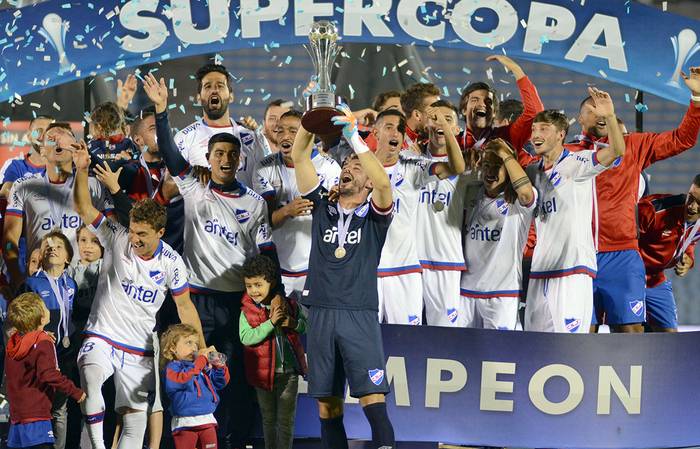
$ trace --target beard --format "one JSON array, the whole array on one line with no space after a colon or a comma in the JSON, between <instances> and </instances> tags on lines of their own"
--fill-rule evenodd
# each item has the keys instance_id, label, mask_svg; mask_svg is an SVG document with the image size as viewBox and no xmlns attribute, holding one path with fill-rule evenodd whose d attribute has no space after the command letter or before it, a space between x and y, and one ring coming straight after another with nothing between
<instances>
[{"instance_id":1,"label":"beard","mask_svg":"<svg viewBox=\"0 0 700 449\"><path fill-rule=\"evenodd\" d=\"M217 120L223 117L227 111L227 105L225 105L223 101L220 101L219 106L212 108L207 101L203 106L204 112L209 119L213 120Z\"/></svg>"},{"instance_id":2,"label":"beard","mask_svg":"<svg viewBox=\"0 0 700 449\"><path fill-rule=\"evenodd\" d=\"M607 136L607 134L603 135L598 129L596 125L593 126L589 128L588 127L587 133L597 139L599 139Z\"/></svg>"}]
</instances>

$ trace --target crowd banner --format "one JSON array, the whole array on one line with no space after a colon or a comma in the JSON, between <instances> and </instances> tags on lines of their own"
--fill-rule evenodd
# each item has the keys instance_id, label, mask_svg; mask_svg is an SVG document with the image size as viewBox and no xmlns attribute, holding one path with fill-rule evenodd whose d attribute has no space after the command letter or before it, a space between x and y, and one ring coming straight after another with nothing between
<instances>
[{"instance_id":1,"label":"crowd banner","mask_svg":"<svg viewBox=\"0 0 700 449\"><path fill-rule=\"evenodd\" d=\"M583 335L445 328L422 326L383 325L383 335L387 368L384 374L390 382L392 391L386 400L398 441L429 441L498 447L615 448L668 448L700 445L700 352L700 332L632 335L614 334ZM302 393L299 399L296 430L299 437L319 436L320 432L317 408L313 399ZM350 438L370 438L369 427L359 404L346 402L345 424Z\"/></svg>"},{"instance_id":2,"label":"crowd banner","mask_svg":"<svg viewBox=\"0 0 700 449\"><path fill-rule=\"evenodd\" d=\"M280 46L305 43L310 25L316 20L327 19L336 21L344 41L383 44L428 45L508 55L568 69L595 77L604 78L681 103L689 102L689 94L679 74L693 64L700 65L700 22L629 1L593 0L557 0L535 1L507 0L392 0L233 0L75 0L49 0L36 5L0 11L0 99L6 101L46 87L89 76L147 63L200 54L254 47L273 49Z\"/></svg>"}]
</instances>

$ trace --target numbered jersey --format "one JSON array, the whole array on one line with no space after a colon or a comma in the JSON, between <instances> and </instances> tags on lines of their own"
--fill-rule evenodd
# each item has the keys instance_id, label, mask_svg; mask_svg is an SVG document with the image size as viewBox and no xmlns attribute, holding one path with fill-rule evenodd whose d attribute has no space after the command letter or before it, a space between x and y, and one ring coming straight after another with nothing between
<instances>
[{"instance_id":1,"label":"numbered jersey","mask_svg":"<svg viewBox=\"0 0 700 449\"><path fill-rule=\"evenodd\" d=\"M273 247L268 220L267 206L262 197L240 183L231 191L222 191L209 185L205 187L193 176L190 167L174 179L185 202L184 259L190 273L190 281L193 292L217 291L222 292L237 292L245 290L240 268L248 257L258 254L260 249Z\"/></svg>"},{"instance_id":2,"label":"numbered jersey","mask_svg":"<svg viewBox=\"0 0 700 449\"><path fill-rule=\"evenodd\" d=\"M63 183L52 183L45 174L31 174L17 180L12 187L6 211L7 215L23 217L24 233L27 239L27 247L29 252L38 247L42 237L55 228L60 228L61 232L67 236L73 247L77 251L77 243L76 232L82 222L73 205L73 176L69 176ZM93 205L107 215L111 215L113 211L113 204L111 199L102 186L94 177L89 177L88 184Z\"/></svg>"},{"instance_id":3,"label":"numbered jersey","mask_svg":"<svg viewBox=\"0 0 700 449\"><path fill-rule=\"evenodd\" d=\"M312 215L288 218L283 225L272 230L272 239L276 247L283 276L302 276L306 274L311 246L311 231ZM276 209L285 205L301 195L297 187L294 167L285 166L281 153L276 153L265 158L258 164L254 178L254 189L267 200L273 204ZM321 154L314 150L312 154L312 161L321 184L327 191L338 183L341 168L332 158Z\"/></svg>"},{"instance_id":4,"label":"numbered jersey","mask_svg":"<svg viewBox=\"0 0 700 449\"><path fill-rule=\"evenodd\" d=\"M104 258L94 300L86 328L86 334L96 336L108 342L114 347L133 353L142 354L152 350L152 333L156 323L156 315L162 304L169 289L174 296L187 292L188 284L186 267L181 257L167 244L161 241L153 256L148 261L135 254L129 241L128 230L122 226L107 219L101 214L89 226L98 238L104 249Z\"/></svg>"},{"instance_id":5,"label":"numbered jersey","mask_svg":"<svg viewBox=\"0 0 700 449\"><path fill-rule=\"evenodd\" d=\"M388 232L383 249L378 271L379 277L393 276L417 272L421 272L416 246L416 218L420 189L431 181L438 179L433 175L431 162L425 159L409 158L402 155L397 163L385 169L390 179L394 204L394 217Z\"/></svg>"},{"instance_id":6,"label":"numbered jersey","mask_svg":"<svg viewBox=\"0 0 700 449\"><path fill-rule=\"evenodd\" d=\"M550 169L545 169L542 162L528 166L526 170L539 194L535 223L536 223L537 240L532 261L530 279L561 277L573 274L586 274L595 278L597 267L595 250L591 228L594 205L594 189L593 178L608 168L597 161L596 152L588 150L572 153L565 149L558 160Z\"/></svg>"},{"instance_id":7,"label":"numbered jersey","mask_svg":"<svg viewBox=\"0 0 700 449\"><path fill-rule=\"evenodd\" d=\"M231 119L231 126L210 126L201 118L174 135L174 140L182 156L188 161L191 166L200 166L209 167L206 155L208 151L208 141L214 135L220 133L230 133L240 140L241 146L237 180L248 186L252 186L253 175L256 164L266 153L267 143L264 136L260 133L254 132L240 125Z\"/></svg>"}]
</instances>

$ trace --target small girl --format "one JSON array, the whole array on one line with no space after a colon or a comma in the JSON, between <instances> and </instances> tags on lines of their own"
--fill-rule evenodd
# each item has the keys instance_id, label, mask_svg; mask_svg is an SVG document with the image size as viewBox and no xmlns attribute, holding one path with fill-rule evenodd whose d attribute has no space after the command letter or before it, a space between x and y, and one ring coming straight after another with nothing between
<instances>
[{"instance_id":1,"label":"small girl","mask_svg":"<svg viewBox=\"0 0 700 449\"><path fill-rule=\"evenodd\" d=\"M77 291L75 297L73 313L73 319L78 330L82 331L86 324L91 308L98 282L104 250L95 234L88 229L85 224L81 224L77 231L76 235L78 243L79 258L70 265L68 269L68 274L74 279L77 286Z\"/></svg>"},{"instance_id":2,"label":"small girl","mask_svg":"<svg viewBox=\"0 0 700 449\"><path fill-rule=\"evenodd\" d=\"M165 389L170 401L171 429L176 449L185 449L217 447L217 422L213 414L219 401L216 391L224 388L229 380L229 370L225 363L225 357L212 346L198 351L199 335L191 325L177 324L169 327L161 336L161 367L165 366Z\"/></svg>"}]
</instances>

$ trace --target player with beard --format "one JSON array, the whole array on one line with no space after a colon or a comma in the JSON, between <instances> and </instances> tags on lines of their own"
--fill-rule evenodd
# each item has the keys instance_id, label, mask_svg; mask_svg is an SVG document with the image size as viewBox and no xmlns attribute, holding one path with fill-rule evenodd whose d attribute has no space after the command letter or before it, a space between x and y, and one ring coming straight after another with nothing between
<instances>
[{"instance_id":1,"label":"player with beard","mask_svg":"<svg viewBox=\"0 0 700 449\"><path fill-rule=\"evenodd\" d=\"M465 163L458 146L447 146L447 162L435 161L407 157L400 155L402 148L406 123L402 114L396 110L390 109L379 114L373 132L377 142L376 157L382 164L390 179L394 198L394 218L387 235L378 270L379 308L379 319L394 324L407 324L418 325L422 323L423 298L422 271L418 256L415 239L410 237L415 235L420 189L430 182L459 174L465 170ZM448 127L447 120L442 113L427 107L423 113L427 119L439 115L443 127Z\"/></svg>"},{"instance_id":2,"label":"player with beard","mask_svg":"<svg viewBox=\"0 0 700 449\"><path fill-rule=\"evenodd\" d=\"M685 276L694 264L694 252L695 246L700 237L700 175L696 175L686 195L655 194L642 198L638 204L639 218L639 247L646 271L646 309L647 325L655 332L676 332L678 325L675 300L670 279L666 278L664 270L673 267L679 277Z\"/></svg>"},{"instance_id":3,"label":"player with beard","mask_svg":"<svg viewBox=\"0 0 700 449\"><path fill-rule=\"evenodd\" d=\"M431 181L420 189L416 220L416 242L418 255L422 271L423 295L427 325L450 326L459 326L460 296L459 298L461 272L465 270L464 256L461 249L461 239L465 197L467 192L468 177L460 175ZM459 132L457 109L446 100L440 100L430 105L427 111L429 115L427 153L425 157L431 161L448 162L448 145L453 145L459 153L459 144L456 138Z\"/></svg>"},{"instance_id":4,"label":"player with beard","mask_svg":"<svg viewBox=\"0 0 700 449\"><path fill-rule=\"evenodd\" d=\"M203 110L203 117L180 131L175 136L175 142L184 159L192 166L210 167L206 157L208 153L208 143L211 136L220 133L229 133L236 137L241 143L241 147L237 179L245 185L252 186L252 178L255 165L265 154L267 145L262 134L252 131L237 123L232 119L229 110L229 106L234 100L231 75L223 65L209 64L200 68L195 75L198 83L197 100L201 103Z\"/></svg>"},{"instance_id":5,"label":"player with beard","mask_svg":"<svg viewBox=\"0 0 700 449\"><path fill-rule=\"evenodd\" d=\"M167 112L168 90L163 79L158 80L149 73L144 79L144 90L156 107L156 129L160 151L167 167L178 186L185 204L184 260L190 274L190 291L201 320L205 339L228 357L232 380L221 394L221 403L215 414L218 422L219 441L222 447L243 447L249 437L254 415L254 392L245 380L242 357L243 350L238 331L241 300L244 290L242 267L246 259L260 252L277 262L276 251L270 235L267 207L263 198L236 180L236 169L242 145L236 137L228 133L217 133L209 139L207 155L211 170L211 181L203 186L194 175L192 168L178 151L171 136Z\"/></svg>"},{"instance_id":6,"label":"player with beard","mask_svg":"<svg viewBox=\"0 0 700 449\"><path fill-rule=\"evenodd\" d=\"M499 106L497 94L494 89L484 82L477 82L469 84L463 91L460 100L460 110L466 123L466 128L459 139L463 150L474 148L480 149L487 141L496 138L501 138L512 145L518 152L518 160L522 166L526 166L532 161L532 157L522 150L530 138L531 128L535 115L544 108L534 85L515 61L503 55L493 55L486 58L487 61L496 61L500 63L515 76L524 107L523 113L511 124L495 127L494 118Z\"/></svg>"},{"instance_id":7,"label":"player with beard","mask_svg":"<svg viewBox=\"0 0 700 449\"><path fill-rule=\"evenodd\" d=\"M405 92L401 94L400 101L401 109L406 118L405 146L410 147L413 143L420 144L424 143L427 138L427 128L428 118L426 114L426 108L430 105L439 100L440 91L438 87L431 83L416 83L408 88Z\"/></svg>"},{"instance_id":8,"label":"player with beard","mask_svg":"<svg viewBox=\"0 0 700 449\"><path fill-rule=\"evenodd\" d=\"M282 99L277 99L268 103L264 112L263 121L263 133L269 144L271 152L275 153L280 150L276 135L277 124L281 118L283 114L291 110L293 102Z\"/></svg>"},{"instance_id":9,"label":"player with beard","mask_svg":"<svg viewBox=\"0 0 700 449\"><path fill-rule=\"evenodd\" d=\"M0 197L7 198L13 183L18 179L30 173L42 173L45 169L45 161L41 153L41 142L44 131L50 124L54 122L54 118L47 116L38 116L30 121L28 132L28 136L31 147L29 152L23 158L8 160L8 166L5 168L2 180L2 188L0 191Z\"/></svg>"},{"instance_id":10,"label":"player with beard","mask_svg":"<svg viewBox=\"0 0 700 449\"><path fill-rule=\"evenodd\" d=\"M372 430L372 446L393 448L395 444L393 428L387 414L385 396L389 392L380 328L377 318L377 267L392 216L393 205L391 184L380 163L358 135L357 121L345 107L343 116L334 117L334 123L343 126L343 134L354 150L343 165L337 203L331 202L317 174L311 156L313 149L313 135L300 127L292 151L298 190L313 203L312 238L308 278L301 302L309 308L308 329L309 393L318 400L321 425L321 441L324 448L347 449L348 445L343 420L343 402L346 378L352 396L358 398Z\"/></svg>"},{"instance_id":11,"label":"player with beard","mask_svg":"<svg viewBox=\"0 0 700 449\"><path fill-rule=\"evenodd\" d=\"M654 163L676 155L696 145L700 126L700 67L691 67L689 76L683 74L683 80L693 96L689 107L678 128L660 133L631 133L623 137L626 145L625 157L616 163L616 169L598 177L595 182L598 211L594 219L594 239L597 249L598 273L594 281L595 309L598 321L604 318L614 332L642 332L644 316L636 305L640 301L644 301L645 291L645 270L638 246L636 212L639 182L641 171ZM609 144L609 123L594 111L590 97L582 101L578 120L583 134L574 142L566 145L573 151L601 148Z\"/></svg>"},{"instance_id":12,"label":"player with beard","mask_svg":"<svg viewBox=\"0 0 700 449\"><path fill-rule=\"evenodd\" d=\"M287 296L296 296L298 300L304 288L307 274L311 244L311 227L313 203L309 200L303 198L296 185L295 169L291 154L294 141L301 124L302 112L291 110L282 115L277 124L276 137L281 152L266 157L257 166L254 179L254 189L268 202L268 210L271 211L272 237L278 252L283 282ZM328 190L338 184L340 167L333 159L320 153L315 148L311 155L311 159L322 186Z\"/></svg>"}]
</instances>

